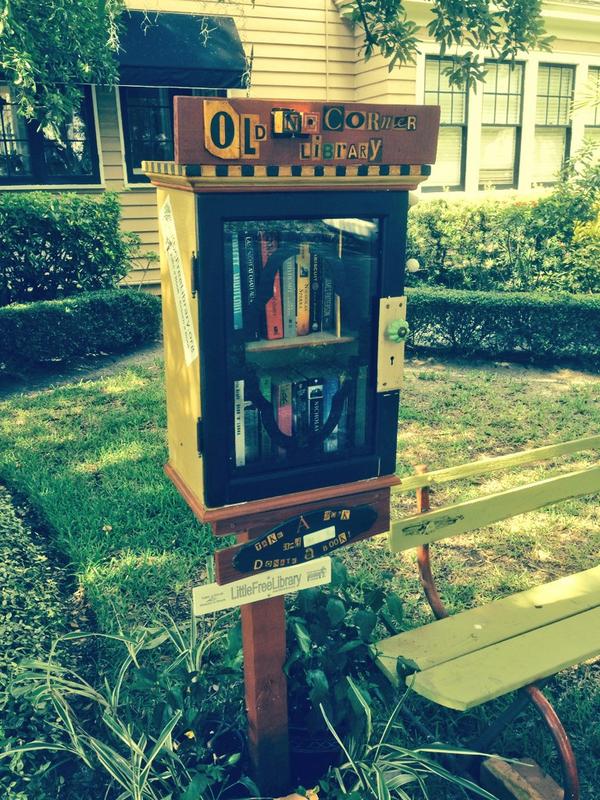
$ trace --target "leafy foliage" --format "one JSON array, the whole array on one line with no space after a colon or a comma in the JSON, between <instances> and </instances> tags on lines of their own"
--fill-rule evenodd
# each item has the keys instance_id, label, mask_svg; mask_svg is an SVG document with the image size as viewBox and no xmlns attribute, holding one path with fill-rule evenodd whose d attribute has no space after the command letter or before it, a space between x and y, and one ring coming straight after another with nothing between
<instances>
[{"instance_id":1,"label":"leafy foliage","mask_svg":"<svg viewBox=\"0 0 600 800\"><path fill-rule=\"evenodd\" d=\"M408 277L413 284L443 285L451 288L508 291L558 291L578 293L600 292L600 164L594 157L593 148L585 148L566 166L553 190L543 198L526 202L486 200L471 202L449 202L443 199L418 204L409 214L409 256L416 258L424 269Z\"/></svg>"},{"instance_id":2,"label":"leafy foliage","mask_svg":"<svg viewBox=\"0 0 600 800\"><path fill-rule=\"evenodd\" d=\"M114 55L118 46L118 17L124 6L122 0L0 0L0 70L15 87L19 111L25 118L54 126L70 119L81 101L80 84L110 84L116 82L117 66Z\"/></svg>"},{"instance_id":3,"label":"leafy foliage","mask_svg":"<svg viewBox=\"0 0 600 800\"><path fill-rule=\"evenodd\" d=\"M600 366L600 297L593 295L545 295L529 293L481 292L427 288L408 289L408 318L411 330L409 340L411 345L449 351L455 354L512 357L554 362L563 359L577 360L593 368Z\"/></svg>"},{"instance_id":4,"label":"leafy foliage","mask_svg":"<svg viewBox=\"0 0 600 800\"><path fill-rule=\"evenodd\" d=\"M474 795L491 800L495 800L494 796L468 779L443 767L434 759L434 755L472 755L471 751L439 745L411 749L390 741L392 734L396 728L401 740L404 732L396 723L406 695L400 700L383 726L379 737L375 736L369 700L348 676L347 682L352 699L361 711L364 722L364 734L360 739L344 742L327 716L326 711L322 709L328 728L338 742L346 759L340 766L332 768L320 785L324 792L324 797L331 800L409 800L416 797L414 791L420 791L418 796L428 800L427 778L434 775L460 788L470 790ZM405 790L406 786L411 792L410 796Z\"/></svg>"},{"instance_id":5,"label":"leafy foliage","mask_svg":"<svg viewBox=\"0 0 600 800\"><path fill-rule=\"evenodd\" d=\"M362 713L356 706L351 688L345 678L350 676L361 680L364 693L381 696L379 673L372 662L374 658L370 646L376 640L376 625L383 624L395 634L402 617L402 603L399 597L392 593L385 594L380 587L369 587L360 599L352 591L346 570L341 561L333 559L333 584L325 589L309 589L299 593L288 615L288 658L285 669L287 675L290 715L294 723L306 726L311 734L325 729L320 707L324 707L329 718L343 735L360 733Z\"/></svg>"},{"instance_id":6,"label":"leafy foliage","mask_svg":"<svg viewBox=\"0 0 600 800\"><path fill-rule=\"evenodd\" d=\"M50 361L64 360L95 353L114 353L155 340L160 330L160 300L154 296L128 289L114 289L87 293L71 298L9 306L0 309L0 368L9 369L29 367Z\"/></svg>"},{"instance_id":7,"label":"leafy foliage","mask_svg":"<svg viewBox=\"0 0 600 800\"><path fill-rule=\"evenodd\" d=\"M41 655L55 637L65 629L67 613L60 586L63 575L50 561L40 542L35 537L29 526L15 511L9 494L0 486L0 629L2 633L2 647L0 651L0 749L21 744L28 737L36 738L43 728L43 717L35 712L30 704L11 697L7 692L7 686L20 660ZM11 761L0 762L0 795L6 800L25 800L27 789L39 797L43 797L39 784L40 775L48 765L47 761L17 757Z\"/></svg>"},{"instance_id":8,"label":"leafy foliage","mask_svg":"<svg viewBox=\"0 0 600 800\"><path fill-rule=\"evenodd\" d=\"M120 227L120 206L116 195L107 192L97 198L76 194L55 195L44 192L20 193L5 192L0 195L0 307L11 303L54 299L92 290L111 288L128 272L131 258L136 255L139 242L137 235L121 232Z\"/></svg>"},{"instance_id":9,"label":"leafy foliage","mask_svg":"<svg viewBox=\"0 0 600 800\"><path fill-rule=\"evenodd\" d=\"M241 704L238 693L240 670L236 651L233 660L228 661L222 633L211 630L200 631L193 617L189 625L168 622L126 635L67 634L54 642L47 660L26 661L11 683L12 696L28 699L46 713L46 738L11 748L0 755L0 760L40 752L55 753L54 759L80 761L94 777L95 786L104 796L124 800L218 800L234 784L239 790L236 796L258 793L253 783L241 775L239 763L245 746L242 737L234 732L243 726L238 714ZM91 638L100 638L117 644L123 652L111 679L99 677L95 685L73 669L63 666L57 658L57 650L70 642L79 642Z\"/></svg>"},{"instance_id":10,"label":"leafy foliage","mask_svg":"<svg viewBox=\"0 0 600 800\"><path fill-rule=\"evenodd\" d=\"M432 17L427 26L427 34L440 45L440 55L449 54L454 62L447 72L451 83L472 85L484 79L486 73L482 51L487 50L486 56L503 60L516 58L519 53L532 49L549 50L552 38L545 34L541 14L542 0L500 0L492 5L486 0L465 0L461 2L449 2L445 0L428 0ZM419 26L409 18L404 0L341 0L340 5L343 15L363 28L364 34L363 52L366 59L380 52L389 62L390 70L397 63L414 62L419 47ZM461 55L456 54L459 48L466 48Z\"/></svg>"}]
</instances>

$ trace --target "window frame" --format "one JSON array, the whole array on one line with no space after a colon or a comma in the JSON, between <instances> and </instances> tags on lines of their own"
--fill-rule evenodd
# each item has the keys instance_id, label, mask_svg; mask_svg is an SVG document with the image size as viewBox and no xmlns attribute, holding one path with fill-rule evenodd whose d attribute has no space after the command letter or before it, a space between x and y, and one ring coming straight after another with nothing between
<instances>
[{"instance_id":1,"label":"window frame","mask_svg":"<svg viewBox=\"0 0 600 800\"><path fill-rule=\"evenodd\" d=\"M540 68L561 69L561 87L562 85L562 70L565 69L571 71L572 77L570 98L566 98L562 95L549 95L551 94L540 95L537 86L535 97L536 103L535 108L534 131L534 149L535 147L535 139L538 129L544 129L565 130L565 139L563 151L562 160L560 167L562 169L570 155L571 151L571 146L573 122L573 116L571 111L575 93L575 86L577 78L577 74L578 64L557 63L544 61L538 62L538 81ZM561 125L559 124L537 123L538 101L541 97L545 98L547 102L551 98L558 98L560 107L560 103L563 99L567 99L569 111L569 123ZM557 181L554 179L550 181L532 182L536 185L547 187L555 185ZM546 121L548 118L548 104L546 107ZM550 71L549 76L548 84L550 84Z\"/></svg>"},{"instance_id":2,"label":"window frame","mask_svg":"<svg viewBox=\"0 0 600 800\"><path fill-rule=\"evenodd\" d=\"M515 146L513 168L513 179L511 183L499 183L493 184L495 189L516 189L519 184L520 175L524 96L526 63L522 61L515 61L514 65L521 66L520 90L518 94L520 98L518 115L519 123L487 123L483 121L484 114L483 105L485 94L485 83L482 87L482 106L479 136L479 145L481 149L483 128L515 128ZM498 81L498 71L496 68L496 75L495 88L493 93L494 99L494 116L496 111L497 101L498 96L514 97L518 95L510 92L511 82L509 78L509 92L497 92ZM485 64L497 66L506 65L511 66L510 62L504 62L492 59L486 59ZM485 191L486 184L481 181L481 158L479 162L478 187L478 191ZM508 117L508 101L507 103L507 119Z\"/></svg>"},{"instance_id":3,"label":"window frame","mask_svg":"<svg viewBox=\"0 0 600 800\"><path fill-rule=\"evenodd\" d=\"M460 180L458 184L449 186L426 183L421 188L421 192L438 192L446 190L453 192L465 192L466 166L469 108L469 92L467 88L441 92L440 87L440 81L442 73L442 62L452 62L450 57L431 54L425 54L424 65L424 101L427 105L427 62L437 62L439 66L438 71L438 86L437 91L438 101L441 94L450 94L453 100L455 94L464 93L464 111L462 123L445 123L440 121L440 127L461 128Z\"/></svg>"},{"instance_id":4,"label":"window frame","mask_svg":"<svg viewBox=\"0 0 600 800\"><path fill-rule=\"evenodd\" d=\"M589 110L590 118L593 116L593 122L584 121L584 138L586 138L588 129L592 129L595 131L600 131L600 103L593 108ZM591 81L591 77L590 73L595 73L595 92L600 95L600 65L588 65L588 75L587 73L588 85Z\"/></svg>"},{"instance_id":5,"label":"window frame","mask_svg":"<svg viewBox=\"0 0 600 800\"><path fill-rule=\"evenodd\" d=\"M134 172L135 167L133 163L132 152L132 145L129 133L129 112L125 89L152 89L156 90L167 89L169 93L168 111L170 115L171 127L174 134L173 105L173 98L177 95L193 96L197 95L204 96L227 97L227 90L215 88L167 87L163 86L118 86L117 99L120 121L124 174L127 185L141 187L150 185L150 179L145 175Z\"/></svg>"},{"instance_id":6,"label":"window frame","mask_svg":"<svg viewBox=\"0 0 600 800\"><path fill-rule=\"evenodd\" d=\"M86 133L86 142L89 146L92 169L91 173L87 175L68 175L62 176L50 175L44 157L44 144L45 138L36 121L23 120L28 144L32 168L31 174L23 175L0 175L0 187L61 187L98 186L101 182L101 177L98 138L96 123L96 110L92 85L84 85L80 87L83 93L81 109L81 117L85 125ZM11 86L9 81L1 81L6 85Z\"/></svg>"}]
</instances>

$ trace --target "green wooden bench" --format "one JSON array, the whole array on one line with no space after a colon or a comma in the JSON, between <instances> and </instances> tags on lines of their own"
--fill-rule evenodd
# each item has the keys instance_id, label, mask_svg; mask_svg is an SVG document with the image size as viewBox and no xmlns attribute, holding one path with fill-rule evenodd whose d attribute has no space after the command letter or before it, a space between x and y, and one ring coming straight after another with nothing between
<instances>
[{"instance_id":1,"label":"green wooden bench","mask_svg":"<svg viewBox=\"0 0 600 800\"><path fill-rule=\"evenodd\" d=\"M600 466L554 476L542 481L433 511L429 507L429 486L600 447L600 435L427 473L422 467L419 473L403 480L399 491L417 490L417 514L391 524L390 547L394 553L417 547L420 577L437 622L390 637L376 644L378 665L395 685L403 681L414 691L433 702L461 712L516 690L521 690L514 702L476 743L482 752L531 700L548 725L561 756L565 800L578 800L579 784L573 751L558 716L535 683L564 669L600 654L600 565L575 574L449 617L435 586L429 559L429 543L481 528L501 520L571 498L600 492Z\"/></svg>"}]
</instances>

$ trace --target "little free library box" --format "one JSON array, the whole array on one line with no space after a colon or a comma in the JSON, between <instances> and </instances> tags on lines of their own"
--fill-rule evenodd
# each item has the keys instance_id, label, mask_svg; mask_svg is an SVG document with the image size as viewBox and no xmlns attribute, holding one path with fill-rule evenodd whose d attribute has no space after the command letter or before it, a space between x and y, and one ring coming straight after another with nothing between
<instances>
[{"instance_id":1,"label":"little free library box","mask_svg":"<svg viewBox=\"0 0 600 800\"><path fill-rule=\"evenodd\" d=\"M289 780L285 674L285 614L282 594L292 573L326 581L310 564L328 563L330 552L389 529L391 486L395 484L397 423L406 334L404 286L405 245L409 192L427 178L435 158L439 121L439 107L376 105L185 97L174 99L175 161L144 163L158 198L169 452L166 472L198 518L211 524L214 534L238 534L238 544L215 552L216 586L198 588L197 601L204 609L245 601L241 611L250 754L262 789L280 793ZM272 571L271 586L259 573ZM254 602L267 592L280 595Z\"/></svg>"},{"instance_id":2,"label":"little free library box","mask_svg":"<svg viewBox=\"0 0 600 800\"><path fill-rule=\"evenodd\" d=\"M145 168L158 190L169 440L168 474L197 513L212 522L269 508L305 505L309 496L319 502L393 484L397 421L405 333L404 265L408 191L427 178L435 158L439 120L439 107L222 99L181 96L174 99L175 162L145 162ZM222 524L220 533L240 528Z\"/></svg>"}]
</instances>

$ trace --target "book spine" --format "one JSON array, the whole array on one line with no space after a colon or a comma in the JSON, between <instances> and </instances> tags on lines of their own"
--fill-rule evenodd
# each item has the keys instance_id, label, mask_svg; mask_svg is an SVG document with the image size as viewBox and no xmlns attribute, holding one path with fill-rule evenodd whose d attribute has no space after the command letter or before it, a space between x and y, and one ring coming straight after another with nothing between
<instances>
[{"instance_id":1,"label":"book spine","mask_svg":"<svg viewBox=\"0 0 600 800\"><path fill-rule=\"evenodd\" d=\"M314 378L309 381L307 390L308 406L308 415L309 431L314 432L319 431L322 427L323 423L324 399L324 392L323 379L319 378Z\"/></svg>"},{"instance_id":2,"label":"book spine","mask_svg":"<svg viewBox=\"0 0 600 800\"><path fill-rule=\"evenodd\" d=\"M358 367L356 379L356 387L354 409L354 446L359 447L364 446L366 442L367 404L367 365L362 365Z\"/></svg>"},{"instance_id":3,"label":"book spine","mask_svg":"<svg viewBox=\"0 0 600 800\"><path fill-rule=\"evenodd\" d=\"M323 288L322 297L323 301L322 308L322 331L333 331L335 327L334 298L333 280L331 275L326 275L324 271L322 283Z\"/></svg>"},{"instance_id":4,"label":"book spine","mask_svg":"<svg viewBox=\"0 0 600 800\"><path fill-rule=\"evenodd\" d=\"M235 451L235 462L237 467L245 465L245 425L244 402L244 380L236 380L234 383L234 429Z\"/></svg>"},{"instance_id":5,"label":"book spine","mask_svg":"<svg viewBox=\"0 0 600 800\"><path fill-rule=\"evenodd\" d=\"M242 279L242 292L243 306L244 310L248 309L254 302L256 298L258 274L257 265L257 252L255 236L250 232L244 232L241 236L241 249L242 261L241 265ZM258 331L254 330L245 331L248 338L253 339L258 338Z\"/></svg>"},{"instance_id":6,"label":"book spine","mask_svg":"<svg viewBox=\"0 0 600 800\"><path fill-rule=\"evenodd\" d=\"M308 243L304 243L300 245L299 254L297 261L297 301L296 324L296 332L297 336L309 334L310 330L310 252Z\"/></svg>"},{"instance_id":7,"label":"book spine","mask_svg":"<svg viewBox=\"0 0 600 800\"><path fill-rule=\"evenodd\" d=\"M276 399L276 417L278 426L281 432L287 435L291 436L293 431L292 396L292 382L285 380L277 384ZM285 455L286 451L281 447L279 450L280 455Z\"/></svg>"},{"instance_id":8,"label":"book spine","mask_svg":"<svg viewBox=\"0 0 600 800\"><path fill-rule=\"evenodd\" d=\"M260 442L261 458L263 461L269 458L272 453L272 441L267 431L262 423L260 425ZM269 403L272 403L272 383L270 375L264 375L260 377L259 388L262 395Z\"/></svg>"},{"instance_id":9,"label":"book spine","mask_svg":"<svg viewBox=\"0 0 600 800\"><path fill-rule=\"evenodd\" d=\"M237 233L233 232L231 236L231 257L233 280L233 318L234 330L243 330L242 292L241 283L240 257L239 244Z\"/></svg>"},{"instance_id":10,"label":"book spine","mask_svg":"<svg viewBox=\"0 0 600 800\"><path fill-rule=\"evenodd\" d=\"M291 338L296 337L296 260L293 256L284 261L283 266L283 288L282 292L283 298L283 312L284 338Z\"/></svg>"},{"instance_id":11,"label":"book spine","mask_svg":"<svg viewBox=\"0 0 600 800\"><path fill-rule=\"evenodd\" d=\"M281 288L281 277L279 272L277 272L274 279L273 286L273 295L266 304L265 309L265 320L266 338L270 340L283 338L284 333L283 322L283 310ZM261 232L260 236L262 268L264 268L269 258L277 248L277 241L273 236L265 232Z\"/></svg>"},{"instance_id":12,"label":"book spine","mask_svg":"<svg viewBox=\"0 0 600 800\"><path fill-rule=\"evenodd\" d=\"M305 435L308 431L308 399L307 394L308 384L307 380L301 378L293 383L292 396L293 426L293 431L294 435Z\"/></svg>"},{"instance_id":13,"label":"book spine","mask_svg":"<svg viewBox=\"0 0 600 800\"><path fill-rule=\"evenodd\" d=\"M325 424L331 412L333 399L339 388L339 378L335 375L330 375L325 379L324 386L323 420ZM339 442L339 423L329 436L325 439L324 446L325 452L334 452L338 450Z\"/></svg>"},{"instance_id":14,"label":"book spine","mask_svg":"<svg viewBox=\"0 0 600 800\"><path fill-rule=\"evenodd\" d=\"M355 381L352 380L349 393L344 400L344 404L338 425L338 449L342 449L351 447L352 439L352 426L354 423L352 410L354 409L354 401ZM340 386L346 380L348 380L348 376L345 374L340 377Z\"/></svg>"},{"instance_id":15,"label":"book spine","mask_svg":"<svg viewBox=\"0 0 600 800\"><path fill-rule=\"evenodd\" d=\"M259 460L260 456L259 415L258 409L249 401L244 401L244 419L245 441L245 457L246 463L251 463Z\"/></svg>"},{"instance_id":16,"label":"book spine","mask_svg":"<svg viewBox=\"0 0 600 800\"><path fill-rule=\"evenodd\" d=\"M322 262L320 257L316 254L312 254L310 269L310 332L317 332L322 330L322 298L323 294L322 277Z\"/></svg>"}]
</instances>

